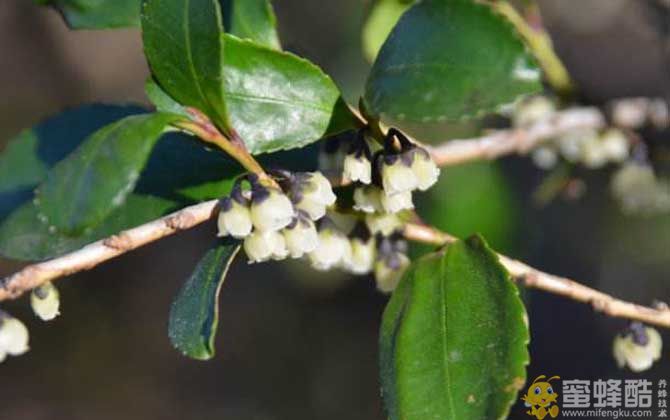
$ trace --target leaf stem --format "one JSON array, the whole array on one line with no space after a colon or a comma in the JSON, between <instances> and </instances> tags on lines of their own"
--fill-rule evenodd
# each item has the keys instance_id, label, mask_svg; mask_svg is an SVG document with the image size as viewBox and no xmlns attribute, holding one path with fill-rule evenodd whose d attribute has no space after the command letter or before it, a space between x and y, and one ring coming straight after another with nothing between
<instances>
[{"instance_id":1,"label":"leaf stem","mask_svg":"<svg viewBox=\"0 0 670 420\"><path fill-rule=\"evenodd\" d=\"M533 4L527 7L526 14L532 23L530 23L507 1L493 1L490 6L498 12L507 18L517 30L540 64L546 76L547 81L552 87L557 92L564 96L570 96L574 90L574 86L569 74L564 65L554 50L552 41L548 33L543 27L541 23L541 17L537 5Z\"/></svg>"}]
</instances>

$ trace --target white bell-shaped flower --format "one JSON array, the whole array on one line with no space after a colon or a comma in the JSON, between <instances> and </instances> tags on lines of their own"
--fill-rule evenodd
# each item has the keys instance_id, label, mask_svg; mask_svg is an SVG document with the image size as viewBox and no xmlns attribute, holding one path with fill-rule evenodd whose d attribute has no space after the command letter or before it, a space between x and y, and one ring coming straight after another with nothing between
<instances>
[{"instance_id":1,"label":"white bell-shaped flower","mask_svg":"<svg viewBox=\"0 0 670 420\"><path fill-rule=\"evenodd\" d=\"M277 259L285 258L288 254L285 240L281 233L274 231L262 231L256 230L244 239L244 249L250 263L261 262L266 261L272 258Z\"/></svg>"},{"instance_id":2,"label":"white bell-shaped flower","mask_svg":"<svg viewBox=\"0 0 670 420\"><path fill-rule=\"evenodd\" d=\"M387 194L381 194L380 199L383 208L386 212L391 213L396 213L400 211L415 208L412 199L412 191L406 191L389 195Z\"/></svg>"},{"instance_id":3,"label":"white bell-shaped flower","mask_svg":"<svg viewBox=\"0 0 670 420\"><path fill-rule=\"evenodd\" d=\"M352 238L350 242L351 250L351 256L347 262L347 269L354 274L366 274L372 271L375 259L376 252L375 247L375 242L371 237L366 240L359 238Z\"/></svg>"},{"instance_id":4,"label":"white bell-shaped flower","mask_svg":"<svg viewBox=\"0 0 670 420\"><path fill-rule=\"evenodd\" d=\"M346 155L344 162L343 178L352 182L358 181L364 184L370 184L371 180L372 166L370 160L366 157L364 153L359 153L355 152Z\"/></svg>"},{"instance_id":5,"label":"white bell-shaped flower","mask_svg":"<svg viewBox=\"0 0 670 420\"><path fill-rule=\"evenodd\" d=\"M395 253L394 255L388 256L377 261L374 266L375 277L378 290L385 293L391 293L397 286L410 263L409 259L406 255L399 253Z\"/></svg>"},{"instance_id":6,"label":"white bell-shaped flower","mask_svg":"<svg viewBox=\"0 0 670 420\"><path fill-rule=\"evenodd\" d=\"M314 269L325 271L340 265L351 252L349 241L343 234L336 229L328 226L320 229L318 233L318 245L316 249L309 254L309 258Z\"/></svg>"},{"instance_id":7,"label":"white bell-shaped flower","mask_svg":"<svg viewBox=\"0 0 670 420\"><path fill-rule=\"evenodd\" d=\"M28 342L29 338L28 330L22 322L15 318L5 313L0 313L0 354L6 354L14 356L23 354L29 350Z\"/></svg>"},{"instance_id":8,"label":"white bell-shaped flower","mask_svg":"<svg viewBox=\"0 0 670 420\"><path fill-rule=\"evenodd\" d=\"M257 229L261 231L276 231L285 227L290 224L294 216L294 209L292 204L288 197L280 190L272 187L267 188L259 186L256 186L253 191L250 212L252 224Z\"/></svg>"},{"instance_id":9,"label":"white bell-shaped flower","mask_svg":"<svg viewBox=\"0 0 670 420\"><path fill-rule=\"evenodd\" d=\"M297 181L296 192L292 195L297 208L306 212L312 220L317 220L321 218L325 215L327 207L332 205L336 202L336 197L333 191L330 183L322 173L318 172L311 172L313 173L296 174Z\"/></svg>"},{"instance_id":10,"label":"white bell-shaped flower","mask_svg":"<svg viewBox=\"0 0 670 420\"><path fill-rule=\"evenodd\" d=\"M604 151L602 144L599 139L593 138L583 144L582 149L582 163L588 168L593 169L597 169L602 167L606 165L608 158Z\"/></svg>"},{"instance_id":11,"label":"white bell-shaped flower","mask_svg":"<svg viewBox=\"0 0 670 420\"><path fill-rule=\"evenodd\" d=\"M385 213L383 214L372 214L366 215L365 220L367 226L372 234L380 233L385 236L387 236L398 230L403 229L403 222L395 213Z\"/></svg>"},{"instance_id":12,"label":"white bell-shaped flower","mask_svg":"<svg viewBox=\"0 0 670 420\"><path fill-rule=\"evenodd\" d=\"M613 353L618 366L622 368L626 366L633 372L641 372L650 368L654 362L660 358L662 349L662 340L660 334L654 329L643 325L639 323L634 323L631 327L631 331L616 337L613 344Z\"/></svg>"},{"instance_id":13,"label":"white bell-shaped flower","mask_svg":"<svg viewBox=\"0 0 670 420\"><path fill-rule=\"evenodd\" d=\"M389 195L413 190L417 188L419 181L412 167L414 157L414 153L410 152L406 152L399 155L392 155L384 156L382 162L381 171L382 183L385 194Z\"/></svg>"},{"instance_id":14,"label":"white bell-shaped flower","mask_svg":"<svg viewBox=\"0 0 670 420\"><path fill-rule=\"evenodd\" d=\"M353 209L359 211L368 213L383 212L384 208L381 201L382 196L385 195L382 190L375 186L363 186L361 187L357 187L354 191L353 198L354 202Z\"/></svg>"},{"instance_id":15,"label":"white bell-shaped flower","mask_svg":"<svg viewBox=\"0 0 670 420\"><path fill-rule=\"evenodd\" d=\"M30 299L32 308L35 314L41 319L45 321L53 320L60 314L59 309L60 305L59 292L55 286L50 282L48 282L32 290Z\"/></svg>"},{"instance_id":16,"label":"white bell-shaped flower","mask_svg":"<svg viewBox=\"0 0 670 420\"><path fill-rule=\"evenodd\" d=\"M218 237L230 235L235 238L243 238L249 235L252 230L252 224L251 213L246 203L240 203L235 199L230 197L226 197L220 201L220 211L218 217Z\"/></svg>"},{"instance_id":17,"label":"white bell-shaped flower","mask_svg":"<svg viewBox=\"0 0 670 420\"><path fill-rule=\"evenodd\" d=\"M540 121L548 118L555 113L556 108L553 102L548 98L544 96L536 96L523 101L515 108L513 116L513 125L516 127L528 127Z\"/></svg>"},{"instance_id":18,"label":"white bell-shaped flower","mask_svg":"<svg viewBox=\"0 0 670 420\"><path fill-rule=\"evenodd\" d=\"M418 189L425 191L435 184L439 178L440 170L428 152L424 149L420 148L416 148L414 151L415 156L412 162L411 168L417 180L417 185Z\"/></svg>"},{"instance_id":19,"label":"white bell-shaped flower","mask_svg":"<svg viewBox=\"0 0 670 420\"><path fill-rule=\"evenodd\" d=\"M558 156L556 152L553 148L545 146L541 146L534 150L531 155L532 159L536 166L542 169L547 170L554 168L558 162Z\"/></svg>"},{"instance_id":20,"label":"white bell-shaped flower","mask_svg":"<svg viewBox=\"0 0 670 420\"><path fill-rule=\"evenodd\" d=\"M603 153L608 160L614 162L622 162L628 158L629 154L629 145L628 140L622 131L617 129L609 129L602 134L601 139L602 149Z\"/></svg>"},{"instance_id":21,"label":"white bell-shaped flower","mask_svg":"<svg viewBox=\"0 0 670 420\"><path fill-rule=\"evenodd\" d=\"M319 242L317 230L313 222L307 218L301 218L299 217L290 225L285 228L282 232L290 255L294 258L299 258L306 254L315 250L318 246Z\"/></svg>"}]
</instances>

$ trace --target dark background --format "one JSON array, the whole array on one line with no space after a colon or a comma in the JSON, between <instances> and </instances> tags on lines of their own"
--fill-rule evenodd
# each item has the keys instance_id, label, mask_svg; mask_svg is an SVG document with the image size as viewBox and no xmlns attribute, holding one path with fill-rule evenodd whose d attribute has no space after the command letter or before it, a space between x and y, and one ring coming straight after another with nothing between
<instances>
[{"instance_id":1,"label":"dark background","mask_svg":"<svg viewBox=\"0 0 670 420\"><path fill-rule=\"evenodd\" d=\"M171 348L165 332L170 301L210 242L215 227L208 225L140 249L115 261L58 282L62 298L62 316L48 325L33 318L26 298L2 306L26 322L31 332L31 352L0 365L0 419L287 419L383 419L377 377L377 332L386 297L376 292L371 278L350 278L337 273L321 275L298 263L248 265L240 260L233 267L222 293L217 357L208 362L189 361ZM557 200L542 209L534 205L530 196L546 175L525 159L509 158L494 164L475 164L443 171L443 184L422 201L425 214L443 228L461 234L482 231L497 248L549 272L569 276L616 295L647 304L654 299L669 300L670 214L651 217L623 216L608 194L607 185L611 169L583 174L588 187L587 195L576 201ZM142 86L148 73L137 30L69 32L56 13L25 0L0 0L0 145L24 128L67 107L89 102L146 103ZM639 95L667 97L670 87L667 24L670 20L662 1L613 0L547 1L540 2L559 53L576 80L584 103L600 104L613 97ZM586 306L536 291L526 293L531 324L531 379L542 373L570 379L645 378L670 377L667 350L652 371L639 375L617 369L611 356L611 339L626 323L595 314ZM354 0L327 1L284 0L275 2L284 47L317 62L333 76L350 99L357 99L368 67L360 51L360 30L368 3ZM0 259L0 275L9 274L21 265ZM651 133L655 142L669 144L664 133ZM450 138L448 129L431 133L438 139ZM511 418L526 418L518 405Z\"/></svg>"}]
</instances>

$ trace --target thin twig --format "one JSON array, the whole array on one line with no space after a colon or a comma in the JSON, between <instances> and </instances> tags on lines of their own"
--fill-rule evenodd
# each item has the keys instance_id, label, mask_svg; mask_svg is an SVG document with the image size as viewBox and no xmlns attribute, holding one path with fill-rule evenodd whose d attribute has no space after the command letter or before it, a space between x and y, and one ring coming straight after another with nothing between
<instances>
[{"instance_id":1,"label":"thin twig","mask_svg":"<svg viewBox=\"0 0 670 420\"><path fill-rule=\"evenodd\" d=\"M183 230L189 229L211 218L217 205L218 200L212 200L191 206L140 226L124 231L112 236L90 244L74 252L46 261L29 265L13 275L0 280L0 301L19 297L25 292L45 283L71 274L90 269L108 260L112 259L137 248Z\"/></svg>"},{"instance_id":2,"label":"thin twig","mask_svg":"<svg viewBox=\"0 0 670 420\"><path fill-rule=\"evenodd\" d=\"M579 283L570 279L546 273L536 269L526 264L498 253L500 262L510 273L517 282L527 287L539 289L569 298L573 300L591 305L593 309L609 316L639 321L662 327L670 328L670 310L661 308L657 309L636 304L618 299L612 296ZM407 224L405 230L405 235L408 239L429 244L442 245L456 242L456 238L431 227L417 224Z\"/></svg>"},{"instance_id":3,"label":"thin twig","mask_svg":"<svg viewBox=\"0 0 670 420\"><path fill-rule=\"evenodd\" d=\"M605 127L606 122L604 116L597 108L587 107L577 107L557 112L549 117L540 121L529 127L496 131L481 137L466 139L458 139L447 141L438 146L428 147L434 159L439 166L452 165L477 160L492 160L506 155L527 153L546 140L556 137L573 130L590 128L598 130Z\"/></svg>"}]
</instances>

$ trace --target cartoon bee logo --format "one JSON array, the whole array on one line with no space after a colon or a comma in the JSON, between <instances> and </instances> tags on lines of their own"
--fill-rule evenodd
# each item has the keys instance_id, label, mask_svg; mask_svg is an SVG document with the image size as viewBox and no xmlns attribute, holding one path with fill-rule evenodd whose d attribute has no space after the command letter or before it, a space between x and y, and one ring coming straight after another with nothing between
<instances>
[{"instance_id":1,"label":"cartoon bee logo","mask_svg":"<svg viewBox=\"0 0 670 420\"><path fill-rule=\"evenodd\" d=\"M554 376L544 381L540 381L547 377L544 375L539 375L533 382L528 389L527 393L522 398L525 404L525 406L531 409L525 413L536 418L542 420L549 415L553 418L557 417L559 413L559 407L557 402L558 394L553 389L550 382L555 379L560 379L560 376Z\"/></svg>"}]
</instances>

